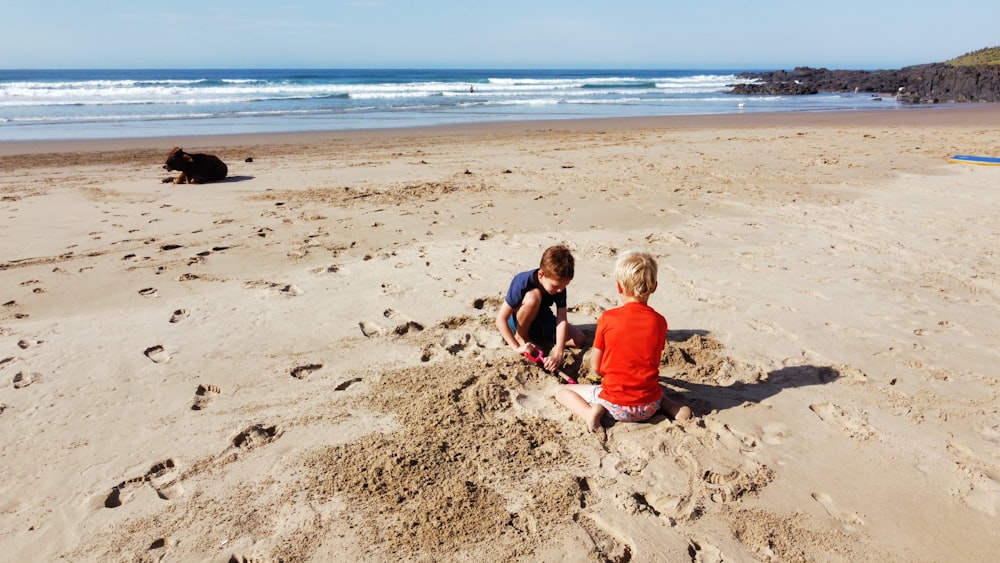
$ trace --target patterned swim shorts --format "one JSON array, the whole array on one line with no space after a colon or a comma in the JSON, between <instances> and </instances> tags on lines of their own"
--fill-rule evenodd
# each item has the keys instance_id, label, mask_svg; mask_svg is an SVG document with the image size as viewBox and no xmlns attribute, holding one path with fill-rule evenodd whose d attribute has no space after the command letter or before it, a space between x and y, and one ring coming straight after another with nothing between
<instances>
[{"instance_id":1,"label":"patterned swim shorts","mask_svg":"<svg viewBox=\"0 0 1000 563\"><path fill-rule=\"evenodd\" d=\"M603 386L595 385L586 399L589 404L600 403L616 421L625 422L639 422L647 420L651 418L659 411L661 403L661 399L646 404L631 406L623 406L612 403L599 397Z\"/></svg>"}]
</instances>

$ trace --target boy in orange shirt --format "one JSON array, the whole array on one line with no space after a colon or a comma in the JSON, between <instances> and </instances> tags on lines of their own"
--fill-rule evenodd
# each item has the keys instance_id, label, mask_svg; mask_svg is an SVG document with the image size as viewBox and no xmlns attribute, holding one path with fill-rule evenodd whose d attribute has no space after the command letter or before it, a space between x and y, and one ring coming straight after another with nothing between
<instances>
[{"instance_id":1,"label":"boy in orange shirt","mask_svg":"<svg viewBox=\"0 0 1000 563\"><path fill-rule=\"evenodd\" d=\"M668 326L666 319L646 303L657 287L657 263L649 253L629 250L621 255L614 266L617 289L623 303L621 307L605 311L598 320L591 360L591 369L603 378L600 385L569 385L560 387L556 394L556 399L585 421L590 431L595 432L601 427L601 418L606 411L617 421L629 422L646 421L661 410L676 420L688 420L693 416L691 409L664 396L659 381L659 364L666 342Z\"/></svg>"}]
</instances>

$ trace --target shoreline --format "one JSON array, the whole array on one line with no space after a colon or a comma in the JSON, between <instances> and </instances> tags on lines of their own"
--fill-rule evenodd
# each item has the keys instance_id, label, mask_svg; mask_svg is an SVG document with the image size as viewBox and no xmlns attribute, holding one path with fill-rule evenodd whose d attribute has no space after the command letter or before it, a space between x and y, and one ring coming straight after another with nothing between
<instances>
[{"instance_id":1,"label":"shoreline","mask_svg":"<svg viewBox=\"0 0 1000 563\"><path fill-rule=\"evenodd\" d=\"M542 131L575 132L596 130L617 131L637 131L661 129L729 129L798 126L821 127L853 126L908 127L943 126L957 127L988 126L990 120L1000 124L1000 103L979 103L932 107L902 107L890 110L825 111L809 112L773 112L610 118L594 118L484 122L413 127L207 135L124 138L22 141L0 141L0 158L51 153L97 153L156 148L167 152L171 145L193 150L208 147L238 147L316 143L324 141L383 140L401 137L417 138L513 134Z\"/></svg>"}]
</instances>

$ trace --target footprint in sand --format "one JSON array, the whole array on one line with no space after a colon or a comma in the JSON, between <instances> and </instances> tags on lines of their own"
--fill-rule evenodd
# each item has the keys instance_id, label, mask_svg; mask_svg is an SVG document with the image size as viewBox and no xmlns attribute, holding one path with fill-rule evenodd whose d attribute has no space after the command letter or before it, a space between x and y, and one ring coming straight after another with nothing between
<instances>
[{"instance_id":1,"label":"footprint in sand","mask_svg":"<svg viewBox=\"0 0 1000 563\"><path fill-rule=\"evenodd\" d=\"M292 296L298 296L303 295L304 291L294 284L289 284L281 288L280 292L285 295Z\"/></svg>"},{"instance_id":2,"label":"footprint in sand","mask_svg":"<svg viewBox=\"0 0 1000 563\"><path fill-rule=\"evenodd\" d=\"M832 369L837 372L837 377L842 378L846 378L853 381L860 382L868 382L868 376L857 367L849 365L839 365ZM826 381L822 382L826 384Z\"/></svg>"},{"instance_id":3,"label":"footprint in sand","mask_svg":"<svg viewBox=\"0 0 1000 563\"><path fill-rule=\"evenodd\" d=\"M393 333L400 336L408 334L411 331L420 332L424 330L424 326L420 323L413 321L408 321L398 325L393 328Z\"/></svg>"},{"instance_id":4,"label":"footprint in sand","mask_svg":"<svg viewBox=\"0 0 1000 563\"><path fill-rule=\"evenodd\" d=\"M216 396L220 394L221 390L218 386L212 385L199 385L196 390L195 398L191 408L193 410L203 410L209 407L214 401Z\"/></svg>"},{"instance_id":5,"label":"footprint in sand","mask_svg":"<svg viewBox=\"0 0 1000 563\"><path fill-rule=\"evenodd\" d=\"M815 492L810 496L815 500L821 504L830 516L841 523L843 529L848 532L855 531L857 526L862 526L866 523L857 513L842 511L837 508L832 498L827 493Z\"/></svg>"},{"instance_id":6,"label":"footprint in sand","mask_svg":"<svg viewBox=\"0 0 1000 563\"><path fill-rule=\"evenodd\" d=\"M126 480L116 485L105 499L104 504L105 508L116 508L130 501L134 496L137 489L148 482L154 489L160 498L166 500L177 498L183 495L184 490L180 483L180 472L174 459L167 460L154 464L144 476Z\"/></svg>"},{"instance_id":7,"label":"footprint in sand","mask_svg":"<svg viewBox=\"0 0 1000 563\"><path fill-rule=\"evenodd\" d=\"M275 282L270 282L259 280L252 280L242 283L243 287L247 289L263 289L268 292L276 291L280 295L292 297L303 295L304 291L294 284L283 284Z\"/></svg>"},{"instance_id":8,"label":"footprint in sand","mask_svg":"<svg viewBox=\"0 0 1000 563\"><path fill-rule=\"evenodd\" d=\"M341 269L339 265L333 264L335 265L331 265L324 267L320 267L312 269L311 272L316 274L320 274L337 273Z\"/></svg>"},{"instance_id":9,"label":"footprint in sand","mask_svg":"<svg viewBox=\"0 0 1000 563\"><path fill-rule=\"evenodd\" d=\"M498 308L502 302L502 298L491 296L492 297L477 298L471 303L472 307L478 310L488 309L490 310Z\"/></svg>"},{"instance_id":10,"label":"footprint in sand","mask_svg":"<svg viewBox=\"0 0 1000 563\"><path fill-rule=\"evenodd\" d=\"M445 336L440 345L451 355L456 356L462 356L469 350L474 348L478 343L470 332L460 332L456 331Z\"/></svg>"},{"instance_id":11,"label":"footprint in sand","mask_svg":"<svg viewBox=\"0 0 1000 563\"><path fill-rule=\"evenodd\" d=\"M364 336L370 338L380 336L385 333L385 329L381 326L377 324L365 321L359 322L359 326Z\"/></svg>"},{"instance_id":12,"label":"footprint in sand","mask_svg":"<svg viewBox=\"0 0 1000 563\"><path fill-rule=\"evenodd\" d=\"M420 323L407 318L404 316L400 319L404 321L398 324L392 329L392 333L398 335L403 335L407 334L412 330L418 332L424 331L424 325ZM383 316L388 319L394 319L400 316L400 313L396 310L392 308L388 308L383 311Z\"/></svg>"},{"instance_id":13,"label":"footprint in sand","mask_svg":"<svg viewBox=\"0 0 1000 563\"><path fill-rule=\"evenodd\" d=\"M27 349L38 345L39 344L43 343L43 341L28 339L20 339L17 344L21 349Z\"/></svg>"},{"instance_id":14,"label":"footprint in sand","mask_svg":"<svg viewBox=\"0 0 1000 563\"><path fill-rule=\"evenodd\" d=\"M16 374L13 379L13 385L15 389L21 389L41 380L41 375L36 372L31 372L21 371Z\"/></svg>"},{"instance_id":15,"label":"footprint in sand","mask_svg":"<svg viewBox=\"0 0 1000 563\"><path fill-rule=\"evenodd\" d=\"M741 452L745 454L750 454L756 452L760 447L759 439L754 435L750 433L746 433L733 429L728 425L709 418L704 421L707 429L715 434L715 438L728 449Z\"/></svg>"},{"instance_id":16,"label":"footprint in sand","mask_svg":"<svg viewBox=\"0 0 1000 563\"><path fill-rule=\"evenodd\" d=\"M172 540L168 538L160 538L153 541L147 549L145 553L141 554L136 561L161 561L165 559L169 551L179 543L178 540Z\"/></svg>"},{"instance_id":17,"label":"footprint in sand","mask_svg":"<svg viewBox=\"0 0 1000 563\"><path fill-rule=\"evenodd\" d=\"M138 291L139 295L149 298L158 298L159 296L158 292L155 288L149 287L151 288L145 288Z\"/></svg>"},{"instance_id":18,"label":"footprint in sand","mask_svg":"<svg viewBox=\"0 0 1000 563\"><path fill-rule=\"evenodd\" d=\"M248 451L267 444L280 437L281 432L277 425L269 426L255 424L247 428L236 436L233 440L232 444L234 447L244 451Z\"/></svg>"},{"instance_id":19,"label":"footprint in sand","mask_svg":"<svg viewBox=\"0 0 1000 563\"><path fill-rule=\"evenodd\" d=\"M438 347L436 344L429 344L424 347L421 353L420 362L428 362L435 357Z\"/></svg>"},{"instance_id":20,"label":"footprint in sand","mask_svg":"<svg viewBox=\"0 0 1000 563\"><path fill-rule=\"evenodd\" d=\"M171 357L169 353L160 345L155 345L148 348L143 353L155 363L166 363L170 361Z\"/></svg>"},{"instance_id":21,"label":"footprint in sand","mask_svg":"<svg viewBox=\"0 0 1000 563\"><path fill-rule=\"evenodd\" d=\"M833 421L839 424L848 434L852 438L863 441L880 438L880 433L873 427L861 416L850 414L837 405L828 402L826 403L809 405L809 408L819 416L821 420L828 421Z\"/></svg>"},{"instance_id":22,"label":"footprint in sand","mask_svg":"<svg viewBox=\"0 0 1000 563\"><path fill-rule=\"evenodd\" d=\"M738 469L734 469L726 473L723 473L712 470L706 470L703 475L703 480L707 483L713 485L727 485L736 481L741 478L741 473Z\"/></svg>"},{"instance_id":23,"label":"footprint in sand","mask_svg":"<svg viewBox=\"0 0 1000 563\"><path fill-rule=\"evenodd\" d=\"M138 477L121 482L115 486L105 500L104 505L107 508L116 508L130 501L134 496L137 489L146 482L146 477Z\"/></svg>"},{"instance_id":24,"label":"footprint in sand","mask_svg":"<svg viewBox=\"0 0 1000 563\"><path fill-rule=\"evenodd\" d=\"M762 440L765 444L772 445L778 445L782 443L785 437L788 428L783 423L773 423L764 426Z\"/></svg>"},{"instance_id":25,"label":"footprint in sand","mask_svg":"<svg viewBox=\"0 0 1000 563\"><path fill-rule=\"evenodd\" d=\"M311 373L322 368L324 364L308 364L295 367L289 373L294 377L301 380L308 378Z\"/></svg>"},{"instance_id":26,"label":"footprint in sand","mask_svg":"<svg viewBox=\"0 0 1000 563\"><path fill-rule=\"evenodd\" d=\"M689 540L688 549L688 554L691 559L692 563L721 563L727 560L723 555L720 549L714 545L701 541Z\"/></svg>"},{"instance_id":27,"label":"footprint in sand","mask_svg":"<svg viewBox=\"0 0 1000 563\"><path fill-rule=\"evenodd\" d=\"M174 310L169 321L171 323L177 323L186 318L191 314L190 310L185 308Z\"/></svg>"},{"instance_id":28,"label":"footprint in sand","mask_svg":"<svg viewBox=\"0 0 1000 563\"><path fill-rule=\"evenodd\" d=\"M512 393L512 399L514 404L528 412L536 414L540 414L550 407L550 396L544 393L527 391Z\"/></svg>"},{"instance_id":29,"label":"footprint in sand","mask_svg":"<svg viewBox=\"0 0 1000 563\"><path fill-rule=\"evenodd\" d=\"M773 478L773 471L765 466L759 466L753 469L747 468L735 468L727 472L717 472L711 469L705 470L702 476L710 499L717 504L726 504L738 501L747 494L754 494L768 484Z\"/></svg>"},{"instance_id":30,"label":"footprint in sand","mask_svg":"<svg viewBox=\"0 0 1000 563\"><path fill-rule=\"evenodd\" d=\"M396 335L403 335L407 334L412 330L418 332L423 331L425 327L420 323L409 319L400 319L404 321L392 328L392 333ZM391 308L387 308L383 313L383 316L388 319L393 319L399 316L399 312Z\"/></svg>"},{"instance_id":31,"label":"footprint in sand","mask_svg":"<svg viewBox=\"0 0 1000 563\"><path fill-rule=\"evenodd\" d=\"M786 330L778 324L768 321L754 319L750 319L747 323L752 329L769 334L779 334L793 340L799 340L797 335Z\"/></svg>"},{"instance_id":32,"label":"footprint in sand","mask_svg":"<svg viewBox=\"0 0 1000 563\"><path fill-rule=\"evenodd\" d=\"M183 495L184 490L180 482L180 471L173 459L167 459L152 466L146 476L146 480L148 480L161 499L168 500L178 498Z\"/></svg>"},{"instance_id":33,"label":"footprint in sand","mask_svg":"<svg viewBox=\"0 0 1000 563\"><path fill-rule=\"evenodd\" d=\"M343 382L334 388L337 391L343 391L347 389L354 384L362 381L362 378L356 377Z\"/></svg>"}]
</instances>

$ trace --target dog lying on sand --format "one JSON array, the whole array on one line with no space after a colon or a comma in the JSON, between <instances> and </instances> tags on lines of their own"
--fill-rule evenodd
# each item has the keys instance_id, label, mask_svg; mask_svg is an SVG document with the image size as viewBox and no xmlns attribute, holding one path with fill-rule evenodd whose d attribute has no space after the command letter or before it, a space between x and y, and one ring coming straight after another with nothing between
<instances>
[{"instance_id":1,"label":"dog lying on sand","mask_svg":"<svg viewBox=\"0 0 1000 563\"><path fill-rule=\"evenodd\" d=\"M214 155L185 153L180 147L174 147L168 155L164 168L169 171L181 171L179 175L172 180L174 184L197 184L220 181L228 175L228 167L223 161ZM170 178L166 178L163 183L171 182Z\"/></svg>"}]
</instances>

